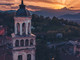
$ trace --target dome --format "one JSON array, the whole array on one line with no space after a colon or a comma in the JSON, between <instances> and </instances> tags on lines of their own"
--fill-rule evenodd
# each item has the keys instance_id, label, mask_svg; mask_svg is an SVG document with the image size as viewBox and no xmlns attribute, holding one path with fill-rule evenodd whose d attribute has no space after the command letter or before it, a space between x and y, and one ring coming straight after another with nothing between
<instances>
[{"instance_id":1,"label":"dome","mask_svg":"<svg viewBox=\"0 0 80 60\"><path fill-rule=\"evenodd\" d=\"M16 17L26 17L30 16L30 12L28 10L24 9L18 9L16 13Z\"/></svg>"},{"instance_id":2,"label":"dome","mask_svg":"<svg viewBox=\"0 0 80 60\"><path fill-rule=\"evenodd\" d=\"M21 5L18 6L21 8L18 9L16 13L16 17L29 17L30 16L30 12L29 11L25 9L25 5L23 4L23 0L22 1Z\"/></svg>"}]
</instances>

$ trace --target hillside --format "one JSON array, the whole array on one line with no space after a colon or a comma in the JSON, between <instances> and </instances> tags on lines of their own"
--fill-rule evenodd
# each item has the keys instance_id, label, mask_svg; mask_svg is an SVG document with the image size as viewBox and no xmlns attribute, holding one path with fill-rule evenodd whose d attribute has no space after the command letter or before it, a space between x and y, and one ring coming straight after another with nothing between
<instances>
[{"instance_id":1,"label":"hillside","mask_svg":"<svg viewBox=\"0 0 80 60\"><path fill-rule=\"evenodd\" d=\"M54 41L61 41L59 40L63 41L75 38L80 37L80 32L79 34L80 30L80 25L74 22L62 19L57 19L59 18L54 17L51 19L48 17L44 18L43 16L39 16L33 15L32 21L32 25L36 28L33 30L32 29L33 33L35 33L38 37L38 34L40 38L43 38L47 40L47 41L51 41L49 40ZM55 36L59 33L60 33L64 36L60 39L59 39ZM34 16L35 16L35 17L34 18Z\"/></svg>"},{"instance_id":2,"label":"hillside","mask_svg":"<svg viewBox=\"0 0 80 60\"><path fill-rule=\"evenodd\" d=\"M39 39L43 39L44 40L45 38L46 42L49 41L55 41L56 42L63 41L71 39L80 37L80 32L79 34L80 30L80 25L74 22L62 19L57 19L59 18L53 17L51 20L49 17L39 16L35 14L33 14L32 17L32 24L33 28L32 31L36 36L37 34L37 38ZM7 35L12 35L10 34L14 31L13 27L14 29L14 18L13 20L14 14L8 13L0 13L0 25L4 25L4 26L8 27L8 31ZM56 37L58 33L62 34L62 38L58 38Z\"/></svg>"}]
</instances>

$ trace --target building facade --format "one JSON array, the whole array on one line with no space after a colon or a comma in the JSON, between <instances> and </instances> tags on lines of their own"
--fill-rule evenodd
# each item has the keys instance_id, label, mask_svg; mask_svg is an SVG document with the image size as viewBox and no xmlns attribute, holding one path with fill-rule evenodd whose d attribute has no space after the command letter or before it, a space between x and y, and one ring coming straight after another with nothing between
<instances>
[{"instance_id":1,"label":"building facade","mask_svg":"<svg viewBox=\"0 0 80 60\"><path fill-rule=\"evenodd\" d=\"M27 11L23 2L23 0L21 2L21 5L19 5L19 9L18 9L14 18L14 26L15 32L16 33L12 34L12 38L13 50L12 52L13 56L13 60L35 60L35 52L36 48L35 47L36 43L35 40L36 36L35 35L31 33L31 16L29 11L28 10Z\"/></svg>"}]
</instances>

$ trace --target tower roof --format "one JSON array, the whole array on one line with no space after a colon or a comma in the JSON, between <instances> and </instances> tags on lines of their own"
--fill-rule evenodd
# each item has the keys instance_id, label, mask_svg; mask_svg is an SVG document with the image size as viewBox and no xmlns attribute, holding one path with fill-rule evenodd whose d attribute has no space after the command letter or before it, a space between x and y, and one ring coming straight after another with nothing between
<instances>
[{"instance_id":1,"label":"tower roof","mask_svg":"<svg viewBox=\"0 0 80 60\"><path fill-rule=\"evenodd\" d=\"M23 2L23 0L22 0L20 6L19 4L19 8L16 13L16 17L26 17L30 16L30 12L28 10L27 11Z\"/></svg>"}]
</instances>

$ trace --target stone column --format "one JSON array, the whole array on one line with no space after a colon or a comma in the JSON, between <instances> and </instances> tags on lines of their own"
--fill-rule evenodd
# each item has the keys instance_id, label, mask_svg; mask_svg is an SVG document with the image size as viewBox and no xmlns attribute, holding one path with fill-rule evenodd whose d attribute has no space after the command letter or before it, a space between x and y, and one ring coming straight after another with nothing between
<instances>
[{"instance_id":1,"label":"stone column","mask_svg":"<svg viewBox=\"0 0 80 60\"><path fill-rule=\"evenodd\" d=\"M26 42L25 41L27 40L24 40L24 47L25 45Z\"/></svg>"},{"instance_id":2,"label":"stone column","mask_svg":"<svg viewBox=\"0 0 80 60\"><path fill-rule=\"evenodd\" d=\"M21 46L20 43L21 40L19 40L19 46Z\"/></svg>"},{"instance_id":3,"label":"stone column","mask_svg":"<svg viewBox=\"0 0 80 60\"><path fill-rule=\"evenodd\" d=\"M35 60L35 54L31 54L31 60Z\"/></svg>"},{"instance_id":4,"label":"stone column","mask_svg":"<svg viewBox=\"0 0 80 60\"><path fill-rule=\"evenodd\" d=\"M17 23L15 23L15 34L17 34Z\"/></svg>"},{"instance_id":5,"label":"stone column","mask_svg":"<svg viewBox=\"0 0 80 60\"><path fill-rule=\"evenodd\" d=\"M26 34L28 34L28 22L26 22Z\"/></svg>"},{"instance_id":6,"label":"stone column","mask_svg":"<svg viewBox=\"0 0 80 60\"><path fill-rule=\"evenodd\" d=\"M22 35L22 23L20 23L20 35Z\"/></svg>"},{"instance_id":7,"label":"stone column","mask_svg":"<svg viewBox=\"0 0 80 60\"><path fill-rule=\"evenodd\" d=\"M13 47L15 47L15 44L16 40L13 40Z\"/></svg>"},{"instance_id":8,"label":"stone column","mask_svg":"<svg viewBox=\"0 0 80 60\"><path fill-rule=\"evenodd\" d=\"M30 47L30 38L28 42L29 44Z\"/></svg>"},{"instance_id":9,"label":"stone column","mask_svg":"<svg viewBox=\"0 0 80 60\"><path fill-rule=\"evenodd\" d=\"M30 27L29 25L30 29L29 27L29 32L31 35L31 20L30 22Z\"/></svg>"},{"instance_id":10,"label":"stone column","mask_svg":"<svg viewBox=\"0 0 80 60\"><path fill-rule=\"evenodd\" d=\"M18 60L18 55L17 54L13 52L13 60Z\"/></svg>"},{"instance_id":11,"label":"stone column","mask_svg":"<svg viewBox=\"0 0 80 60\"><path fill-rule=\"evenodd\" d=\"M27 60L27 56L26 53L24 53L23 58L23 60Z\"/></svg>"},{"instance_id":12,"label":"stone column","mask_svg":"<svg viewBox=\"0 0 80 60\"><path fill-rule=\"evenodd\" d=\"M36 41L37 40L33 39L34 41L34 45L36 45Z\"/></svg>"}]
</instances>

